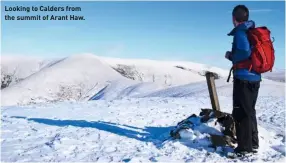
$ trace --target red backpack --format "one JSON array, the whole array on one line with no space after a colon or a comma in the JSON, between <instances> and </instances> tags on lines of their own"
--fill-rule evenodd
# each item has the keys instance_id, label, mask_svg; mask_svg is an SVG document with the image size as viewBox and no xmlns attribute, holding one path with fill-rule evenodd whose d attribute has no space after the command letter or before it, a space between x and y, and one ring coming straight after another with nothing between
<instances>
[{"instance_id":1,"label":"red backpack","mask_svg":"<svg viewBox=\"0 0 286 163\"><path fill-rule=\"evenodd\" d=\"M263 27L252 28L247 31L248 40L249 40L251 47L251 54L250 59L238 63L233 65L232 69L234 70L237 69L246 68L250 71L252 70L258 73L264 73L270 71L272 71L274 64L275 59L273 43L271 40L270 33L271 33L269 29L267 27L263 26Z\"/></svg>"}]
</instances>

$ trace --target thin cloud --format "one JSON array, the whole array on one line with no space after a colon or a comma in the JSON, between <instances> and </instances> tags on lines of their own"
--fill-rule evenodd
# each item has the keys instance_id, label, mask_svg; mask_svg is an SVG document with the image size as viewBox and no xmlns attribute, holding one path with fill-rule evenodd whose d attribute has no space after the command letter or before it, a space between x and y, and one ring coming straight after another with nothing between
<instances>
[{"instance_id":1,"label":"thin cloud","mask_svg":"<svg viewBox=\"0 0 286 163\"><path fill-rule=\"evenodd\" d=\"M115 44L110 47L105 53L106 57L107 56L119 57L122 56L125 50L126 49L124 44L120 43L116 44Z\"/></svg>"},{"instance_id":2,"label":"thin cloud","mask_svg":"<svg viewBox=\"0 0 286 163\"><path fill-rule=\"evenodd\" d=\"M267 12L271 12L274 10L270 9L252 9L248 11L254 13Z\"/></svg>"},{"instance_id":3,"label":"thin cloud","mask_svg":"<svg viewBox=\"0 0 286 163\"><path fill-rule=\"evenodd\" d=\"M257 13L270 12L275 11L272 9L250 9L249 12L252 13ZM228 13L232 13L232 11L228 11Z\"/></svg>"}]
</instances>

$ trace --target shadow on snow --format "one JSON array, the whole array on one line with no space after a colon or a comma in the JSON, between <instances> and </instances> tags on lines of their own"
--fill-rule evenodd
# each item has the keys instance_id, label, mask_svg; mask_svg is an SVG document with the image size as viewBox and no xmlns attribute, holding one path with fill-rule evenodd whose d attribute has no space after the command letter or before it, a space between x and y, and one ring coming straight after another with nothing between
<instances>
[{"instance_id":1,"label":"shadow on snow","mask_svg":"<svg viewBox=\"0 0 286 163\"><path fill-rule=\"evenodd\" d=\"M98 121L75 120L61 120L41 118L30 118L18 116L14 116L10 118L24 119L35 122L47 125L57 126L60 127L71 126L85 128L93 128L104 131L108 132L129 138L135 139L144 142L148 142L154 144L157 148L161 148L166 140L171 140L169 135L170 131L176 126L164 127L152 127L148 126L143 128L136 127L128 125L123 125L110 122ZM198 139L194 142L185 140L179 140L181 144L194 149L202 151L205 150L208 152L214 152L224 157L220 152L216 151L211 147L209 145L210 141L205 138L201 138L203 139Z\"/></svg>"},{"instance_id":2,"label":"shadow on snow","mask_svg":"<svg viewBox=\"0 0 286 163\"><path fill-rule=\"evenodd\" d=\"M97 121L75 120L57 120L53 119L37 118L30 118L18 116L14 116L10 118L12 118L25 119L29 121L33 121L39 123L43 123L41 124L56 126L60 127L71 126L85 128L93 128L104 131L134 139L145 142L149 142L153 143L156 147L160 147L164 141L168 138L169 138L169 133L172 128L174 128L174 126L168 127L149 127L149 126L142 128L126 125L122 125L114 123L101 121Z\"/></svg>"}]
</instances>

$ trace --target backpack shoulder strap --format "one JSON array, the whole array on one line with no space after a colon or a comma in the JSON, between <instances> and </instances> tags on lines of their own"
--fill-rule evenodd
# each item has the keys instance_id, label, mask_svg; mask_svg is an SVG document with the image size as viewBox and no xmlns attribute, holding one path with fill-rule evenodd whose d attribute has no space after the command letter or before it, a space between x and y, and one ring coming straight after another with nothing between
<instances>
[{"instance_id":1,"label":"backpack shoulder strap","mask_svg":"<svg viewBox=\"0 0 286 163\"><path fill-rule=\"evenodd\" d=\"M232 71L233 73L233 68L232 66L229 72L229 75L227 79L227 82L229 82Z\"/></svg>"}]
</instances>

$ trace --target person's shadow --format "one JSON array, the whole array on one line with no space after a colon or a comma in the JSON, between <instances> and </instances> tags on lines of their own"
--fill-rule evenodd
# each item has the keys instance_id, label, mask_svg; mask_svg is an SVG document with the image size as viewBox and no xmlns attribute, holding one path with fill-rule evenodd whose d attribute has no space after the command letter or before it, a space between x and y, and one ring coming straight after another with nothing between
<instances>
[{"instance_id":1,"label":"person's shadow","mask_svg":"<svg viewBox=\"0 0 286 163\"><path fill-rule=\"evenodd\" d=\"M175 126L165 127L151 127L149 126L142 128L126 125L122 125L114 123L101 121L97 121L75 120L59 120L40 118L30 118L18 116L14 116L10 118L15 118L26 119L26 120L44 124L49 125L62 127L67 126L72 126L84 128L96 128L96 129L105 131L122 136L123 136L141 141L153 143L157 148L161 147L163 142L168 138L169 138L169 134L172 128L176 127Z\"/></svg>"},{"instance_id":2,"label":"person's shadow","mask_svg":"<svg viewBox=\"0 0 286 163\"><path fill-rule=\"evenodd\" d=\"M99 130L106 131L111 133L145 142L149 142L156 146L159 149L163 147L166 140L173 140L170 136L170 131L175 128L175 126L165 127L153 127L149 126L142 128L127 125L123 125L110 122L98 121L90 121L82 120L58 120L54 119L36 118L30 118L18 116L13 116L10 118L26 119L26 120L44 124L47 125L57 126L61 127L70 126L85 128L94 128ZM214 150L214 148L209 146L210 141L206 138L199 138L194 142L187 140L179 140L181 144L186 146L200 151L205 150L209 152L215 152L221 156L225 157L221 152ZM215 130L214 128L208 127L207 130Z\"/></svg>"}]
</instances>

